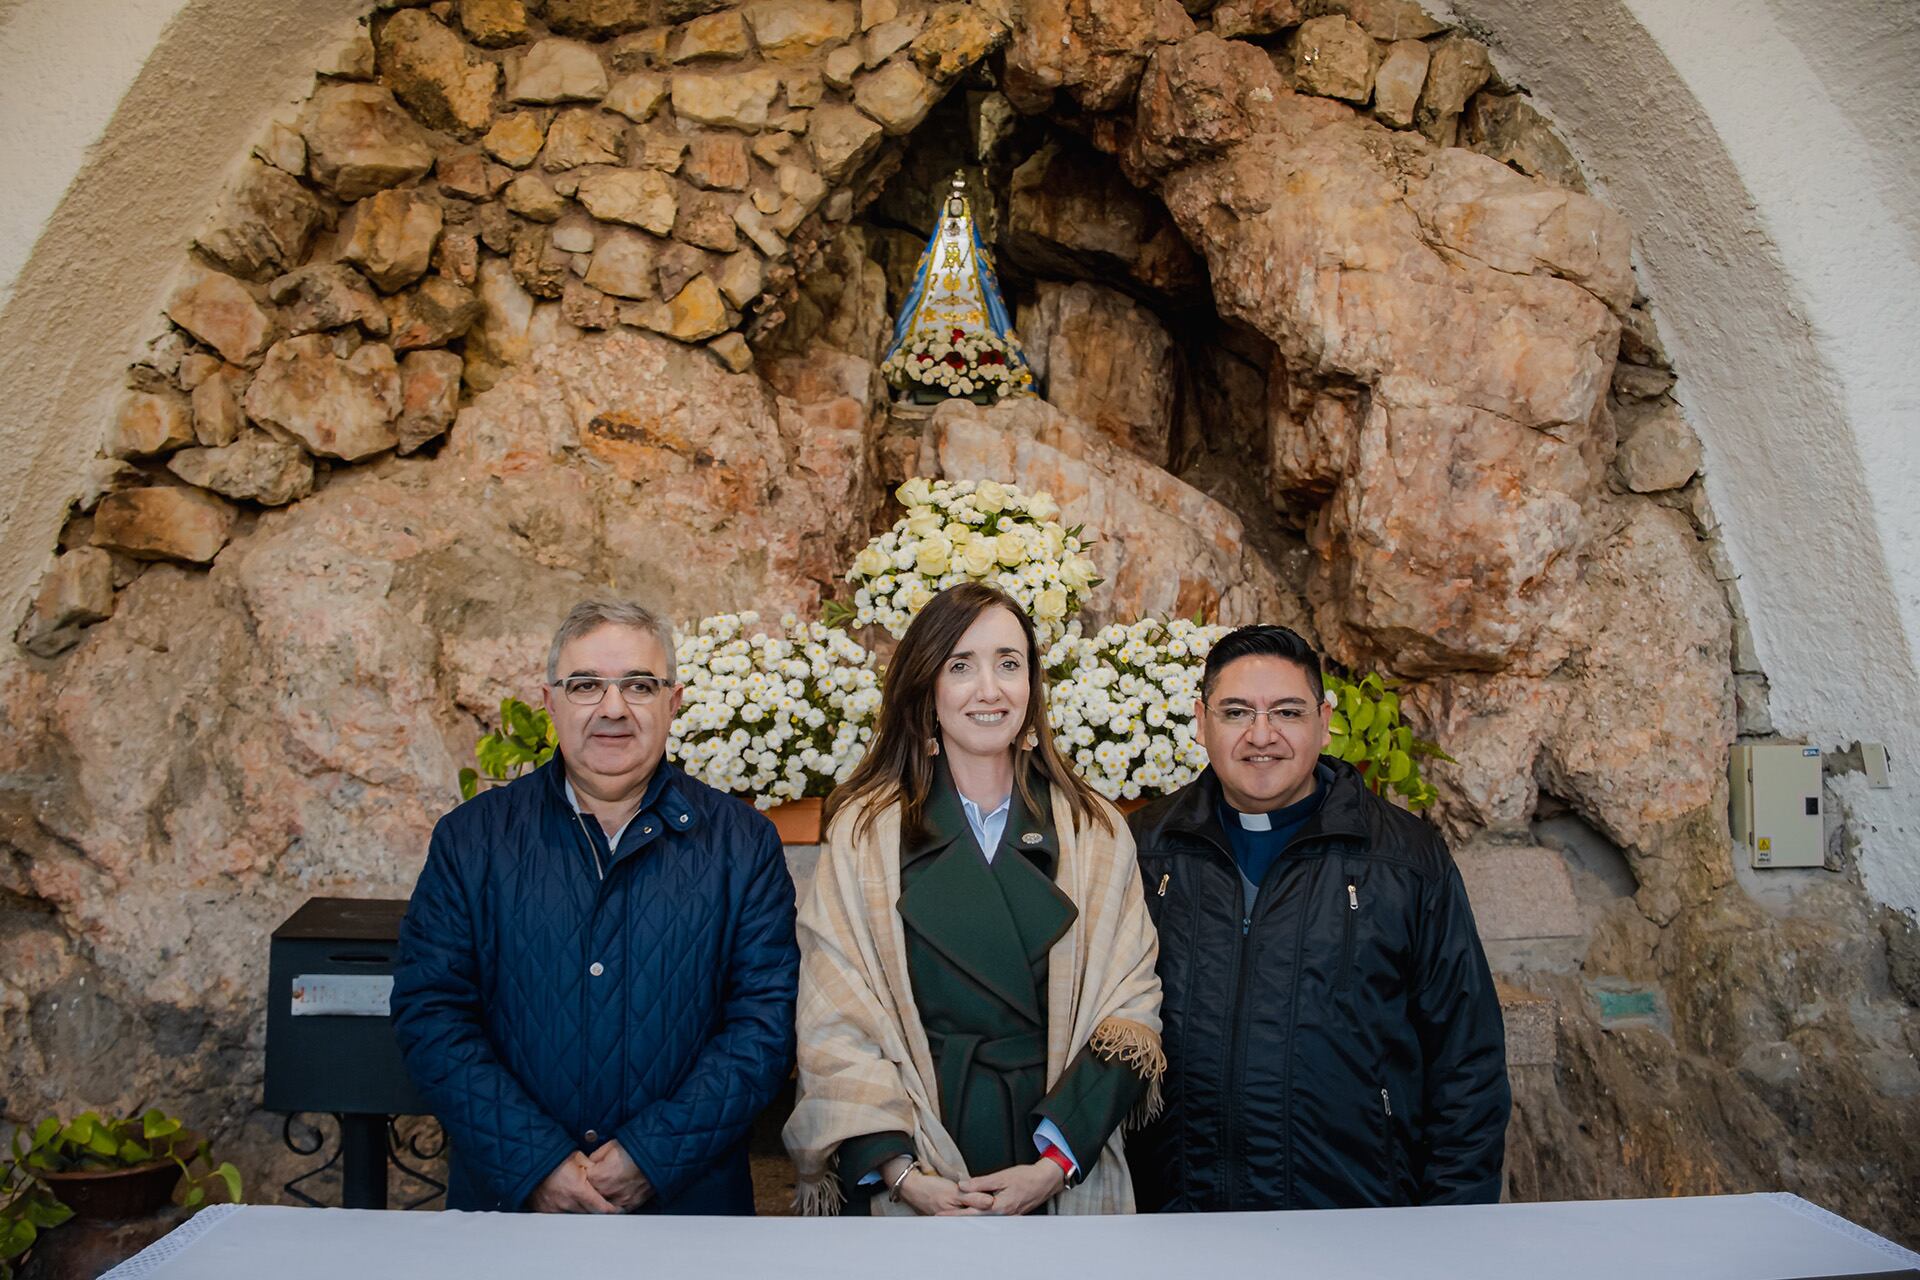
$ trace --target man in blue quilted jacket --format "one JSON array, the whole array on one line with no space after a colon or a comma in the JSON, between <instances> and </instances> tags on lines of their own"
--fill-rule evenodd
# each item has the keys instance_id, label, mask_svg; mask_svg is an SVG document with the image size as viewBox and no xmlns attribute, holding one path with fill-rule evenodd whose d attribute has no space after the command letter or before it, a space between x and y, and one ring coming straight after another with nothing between
<instances>
[{"instance_id":1,"label":"man in blue quilted jacket","mask_svg":"<svg viewBox=\"0 0 1920 1280\"><path fill-rule=\"evenodd\" d=\"M438 822L404 922L391 1004L408 1071L451 1137L449 1209L744 1214L753 1212L746 1143L750 1125L791 1072L796 988L795 894L774 826L748 805L691 778L664 758L668 729L680 705L671 628L656 615L635 604L589 600L570 611L551 643L543 697L557 732L558 750L546 766L462 805Z\"/></svg>"}]
</instances>

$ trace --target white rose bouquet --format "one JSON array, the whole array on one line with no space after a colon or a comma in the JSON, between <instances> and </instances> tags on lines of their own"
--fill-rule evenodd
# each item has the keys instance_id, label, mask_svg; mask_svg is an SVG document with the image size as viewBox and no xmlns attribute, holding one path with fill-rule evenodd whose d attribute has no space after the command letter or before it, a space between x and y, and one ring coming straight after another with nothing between
<instances>
[{"instance_id":1,"label":"white rose bouquet","mask_svg":"<svg viewBox=\"0 0 1920 1280\"><path fill-rule=\"evenodd\" d=\"M854 589L854 606L840 608L835 618L861 626L878 623L896 637L903 636L914 615L941 589L969 580L985 581L1017 599L1033 619L1045 645L1062 636L1090 590L1101 582L1078 528L1066 529L1057 522L1058 506L1044 490L1028 495L1016 487L989 480L953 482L915 477L895 491L907 513L857 555L846 579Z\"/></svg>"},{"instance_id":2,"label":"white rose bouquet","mask_svg":"<svg viewBox=\"0 0 1920 1280\"><path fill-rule=\"evenodd\" d=\"M921 388L951 397L976 396L1003 398L1030 387L1033 380L1016 337L1003 339L989 332L970 333L955 327L944 337L924 337L903 345L884 361L880 371L892 387L907 390Z\"/></svg>"},{"instance_id":3,"label":"white rose bouquet","mask_svg":"<svg viewBox=\"0 0 1920 1280\"><path fill-rule=\"evenodd\" d=\"M677 635L678 678L686 690L683 708L671 727L666 754L697 778L721 790L752 797L760 809L808 796L823 796L847 777L865 750L881 694L874 656L841 631L819 623L802 623L790 615L782 619L780 635L748 634L760 615L748 612L703 618L693 633Z\"/></svg>"},{"instance_id":4,"label":"white rose bouquet","mask_svg":"<svg viewBox=\"0 0 1920 1280\"><path fill-rule=\"evenodd\" d=\"M1091 637L1065 637L1050 648L1046 660L1052 677L1047 714L1057 741L1095 791L1115 801L1169 793L1197 777L1208 761L1195 729L1192 710L1199 695L1205 654L1230 628L1180 619L1164 622L1150 619L1130 624L1110 624Z\"/></svg>"}]
</instances>

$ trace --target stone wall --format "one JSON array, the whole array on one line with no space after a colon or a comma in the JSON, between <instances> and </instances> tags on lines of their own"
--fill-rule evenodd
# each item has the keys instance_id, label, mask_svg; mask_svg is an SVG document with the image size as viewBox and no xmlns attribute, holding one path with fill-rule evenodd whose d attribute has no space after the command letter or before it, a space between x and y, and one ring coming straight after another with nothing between
<instances>
[{"instance_id":1,"label":"stone wall","mask_svg":"<svg viewBox=\"0 0 1920 1280\"><path fill-rule=\"evenodd\" d=\"M195 242L162 332L134 365L93 476L1 679L0 1039L18 1080L3 1109L16 1124L49 1107L182 1098L269 1189L287 1162L258 1103L264 933L312 893L404 894L478 726L504 693L528 694L552 618L589 589L649 594L678 614L816 607L904 469L1041 484L1109 535L1095 617L1163 610L1296 620L1341 661L1398 675L1415 718L1446 750L1437 818L1458 850L1502 971L1527 986L1550 1031L1522 1062L1510 1184L1518 1196L1795 1188L1883 1229L1912 1238L1919 991L1911 932L1873 912L1839 837L1833 874L1785 902L1740 879L1725 834L1725 752L1736 731L1765 729L1758 677L1722 582L1692 439L1617 216L1589 195L1569 151L1473 39L1400 0L1229 0L1210 10L1136 0L1034 0L1017 21L993 5L882 0L467 0L381 8L296 114L269 131ZM859 225L924 119L951 90L995 192L1051 403L888 415L872 369L885 319L887 231ZM1502 905L1557 894L1566 922L1547 947ZM1047 145L1025 152L1020 116L1048 121Z\"/></svg>"}]
</instances>

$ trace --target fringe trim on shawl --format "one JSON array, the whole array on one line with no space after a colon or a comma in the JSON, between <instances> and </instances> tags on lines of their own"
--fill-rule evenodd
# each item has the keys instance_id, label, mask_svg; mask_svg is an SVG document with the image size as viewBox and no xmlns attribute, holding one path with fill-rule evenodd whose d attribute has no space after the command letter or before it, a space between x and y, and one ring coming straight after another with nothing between
<instances>
[{"instance_id":1,"label":"fringe trim on shawl","mask_svg":"<svg viewBox=\"0 0 1920 1280\"><path fill-rule=\"evenodd\" d=\"M837 1173L837 1152L834 1158L829 1160L827 1169L821 1175L800 1178L795 1185L794 1208L798 1216L839 1216L845 1204L845 1193Z\"/></svg>"},{"instance_id":2,"label":"fringe trim on shawl","mask_svg":"<svg viewBox=\"0 0 1920 1280\"><path fill-rule=\"evenodd\" d=\"M1089 1042L1090 1050L1106 1059L1123 1063L1148 1083L1147 1092L1124 1123L1125 1130L1136 1130L1158 1117L1164 1107L1162 1081L1167 1064L1160 1036L1141 1023L1111 1016L1097 1025Z\"/></svg>"}]
</instances>

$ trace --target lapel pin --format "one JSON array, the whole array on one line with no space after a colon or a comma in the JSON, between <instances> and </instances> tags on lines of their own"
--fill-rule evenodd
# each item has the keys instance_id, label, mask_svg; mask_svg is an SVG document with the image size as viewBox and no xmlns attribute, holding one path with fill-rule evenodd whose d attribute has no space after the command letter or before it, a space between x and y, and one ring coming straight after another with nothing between
<instances>
[{"instance_id":1,"label":"lapel pin","mask_svg":"<svg viewBox=\"0 0 1920 1280\"><path fill-rule=\"evenodd\" d=\"M1026 845L1035 845L1041 843L1043 836L1037 832L1030 832L1025 834L1021 837L1022 843Z\"/></svg>"}]
</instances>

